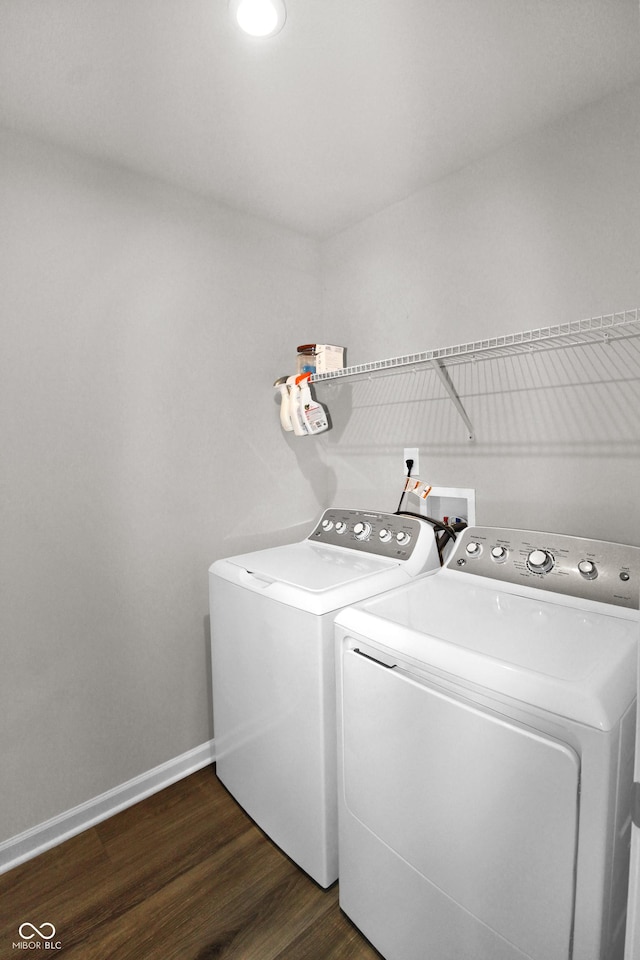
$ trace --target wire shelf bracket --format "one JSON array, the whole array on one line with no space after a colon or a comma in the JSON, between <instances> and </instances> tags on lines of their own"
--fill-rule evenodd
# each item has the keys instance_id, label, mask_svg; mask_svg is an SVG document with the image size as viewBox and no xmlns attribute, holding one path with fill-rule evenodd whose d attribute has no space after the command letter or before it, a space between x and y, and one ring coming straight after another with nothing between
<instances>
[{"instance_id":1,"label":"wire shelf bracket","mask_svg":"<svg viewBox=\"0 0 640 960\"><path fill-rule=\"evenodd\" d=\"M447 371L440 361L435 359L431 361L431 365L440 379L452 402L467 429L469 441L474 441L474 430L470 420Z\"/></svg>"}]
</instances>

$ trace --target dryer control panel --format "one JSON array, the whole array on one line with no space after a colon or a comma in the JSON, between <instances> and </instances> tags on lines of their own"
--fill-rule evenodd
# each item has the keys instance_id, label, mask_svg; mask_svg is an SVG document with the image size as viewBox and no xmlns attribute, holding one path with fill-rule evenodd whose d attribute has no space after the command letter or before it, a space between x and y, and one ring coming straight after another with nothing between
<instances>
[{"instance_id":1,"label":"dryer control panel","mask_svg":"<svg viewBox=\"0 0 640 960\"><path fill-rule=\"evenodd\" d=\"M508 582L633 609L640 609L640 547L549 533L486 527L472 527L465 530L458 538L455 549L447 563L448 569Z\"/></svg>"},{"instance_id":2,"label":"dryer control panel","mask_svg":"<svg viewBox=\"0 0 640 960\"><path fill-rule=\"evenodd\" d=\"M326 510L315 529L307 539L329 545L346 547L396 560L409 560L422 538L429 538L429 545L434 541L433 527L417 518L399 515L347 509L330 508Z\"/></svg>"}]
</instances>

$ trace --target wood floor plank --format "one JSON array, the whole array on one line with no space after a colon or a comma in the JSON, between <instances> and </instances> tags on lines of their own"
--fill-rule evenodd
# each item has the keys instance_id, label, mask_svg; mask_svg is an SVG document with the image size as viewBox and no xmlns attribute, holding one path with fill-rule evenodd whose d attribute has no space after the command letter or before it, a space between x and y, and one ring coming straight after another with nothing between
<instances>
[{"instance_id":1,"label":"wood floor plank","mask_svg":"<svg viewBox=\"0 0 640 960\"><path fill-rule=\"evenodd\" d=\"M381 956L338 908L338 890L336 886L334 902L327 908L327 912L321 923L310 925L299 937L272 960L381 960Z\"/></svg>"},{"instance_id":2,"label":"wood floor plank","mask_svg":"<svg viewBox=\"0 0 640 960\"><path fill-rule=\"evenodd\" d=\"M332 904L327 898L327 894L288 862L286 873L281 881L254 901L248 914L243 903L243 916L237 916L235 924L229 924L229 918L221 916L214 926L214 936L197 955L198 959L223 956L225 960L273 960L284 951L289 954L291 945L310 925L325 917ZM221 922L225 928L221 937Z\"/></svg>"},{"instance_id":3,"label":"wood floor plank","mask_svg":"<svg viewBox=\"0 0 640 960\"><path fill-rule=\"evenodd\" d=\"M18 930L23 921L38 924L52 921L71 891L77 889L81 895L86 887L86 876L99 876L102 869L110 869L108 859L99 838L93 830L87 830L79 835L0 876L0 958L4 960L7 943L14 957L19 955L17 951L13 951L11 943L20 940Z\"/></svg>"},{"instance_id":4,"label":"wood floor plank","mask_svg":"<svg viewBox=\"0 0 640 960\"><path fill-rule=\"evenodd\" d=\"M89 930L84 924L77 934L79 938L67 955L70 960L101 960L106 956L126 960L143 957L147 960L159 960L193 956L215 936L250 922L255 901L265 895L281 879L269 850L256 846L256 828L252 827L210 859L205 859L168 883L141 898L132 897L129 909L118 909ZM290 865L283 863L280 870L288 871Z\"/></svg>"},{"instance_id":5,"label":"wood floor plank","mask_svg":"<svg viewBox=\"0 0 640 960\"><path fill-rule=\"evenodd\" d=\"M62 949L46 953L70 960L379 960L379 955L339 910L337 886L324 891L294 864L253 824L217 779L212 768L206 768L0 877L0 960L19 955L13 948L21 922L54 923Z\"/></svg>"}]
</instances>

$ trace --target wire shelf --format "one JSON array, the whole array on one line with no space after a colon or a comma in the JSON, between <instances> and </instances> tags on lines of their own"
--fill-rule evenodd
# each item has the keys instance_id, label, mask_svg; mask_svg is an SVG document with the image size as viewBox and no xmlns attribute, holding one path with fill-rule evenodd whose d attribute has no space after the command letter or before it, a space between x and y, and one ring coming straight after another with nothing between
<instances>
[{"instance_id":1,"label":"wire shelf","mask_svg":"<svg viewBox=\"0 0 640 960\"><path fill-rule=\"evenodd\" d=\"M433 350L345 367L334 371L313 374L309 381L315 383L347 378L370 377L407 372L427 364L445 367L488 359L597 343L608 343L615 340L640 336L640 307L630 310L549 326L527 331L484 339Z\"/></svg>"}]
</instances>

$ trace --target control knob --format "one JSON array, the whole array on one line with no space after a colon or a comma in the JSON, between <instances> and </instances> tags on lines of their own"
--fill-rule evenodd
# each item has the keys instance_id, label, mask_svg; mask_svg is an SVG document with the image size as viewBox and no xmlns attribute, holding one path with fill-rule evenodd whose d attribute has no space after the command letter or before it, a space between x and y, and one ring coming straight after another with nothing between
<instances>
[{"instance_id":1,"label":"control knob","mask_svg":"<svg viewBox=\"0 0 640 960\"><path fill-rule=\"evenodd\" d=\"M356 539L361 541L367 539L371 532L371 524L365 521L359 521L354 525L353 530L354 535Z\"/></svg>"},{"instance_id":2,"label":"control knob","mask_svg":"<svg viewBox=\"0 0 640 960\"><path fill-rule=\"evenodd\" d=\"M494 561L499 563L503 562L507 559L508 553L507 548L501 545L495 545L491 550L491 556Z\"/></svg>"},{"instance_id":3,"label":"control knob","mask_svg":"<svg viewBox=\"0 0 640 960\"><path fill-rule=\"evenodd\" d=\"M379 532L379 540L385 543L389 542L392 538L392 532L387 528L382 528Z\"/></svg>"},{"instance_id":4,"label":"control knob","mask_svg":"<svg viewBox=\"0 0 640 960\"><path fill-rule=\"evenodd\" d=\"M578 564L578 571L586 580L594 580L598 575L596 564L589 560L581 560Z\"/></svg>"},{"instance_id":5,"label":"control knob","mask_svg":"<svg viewBox=\"0 0 640 960\"><path fill-rule=\"evenodd\" d=\"M529 568L536 573L545 573L550 571L554 565L554 560L549 552L541 549L534 549L529 554L527 560Z\"/></svg>"},{"instance_id":6,"label":"control knob","mask_svg":"<svg viewBox=\"0 0 640 960\"><path fill-rule=\"evenodd\" d=\"M472 557L476 557L480 555L482 549L480 544L474 541L472 541L467 544L466 549L466 554Z\"/></svg>"},{"instance_id":7,"label":"control knob","mask_svg":"<svg viewBox=\"0 0 640 960\"><path fill-rule=\"evenodd\" d=\"M396 535L396 540L399 545L406 545L410 542L411 538L410 534L404 531L399 531Z\"/></svg>"},{"instance_id":8,"label":"control knob","mask_svg":"<svg viewBox=\"0 0 640 960\"><path fill-rule=\"evenodd\" d=\"M326 518L322 520L322 529L326 531L330 531L333 527L333 521L327 518Z\"/></svg>"},{"instance_id":9,"label":"control knob","mask_svg":"<svg viewBox=\"0 0 640 960\"><path fill-rule=\"evenodd\" d=\"M347 524L343 521L337 521L335 525L335 529L338 534L344 534L347 528Z\"/></svg>"}]
</instances>

